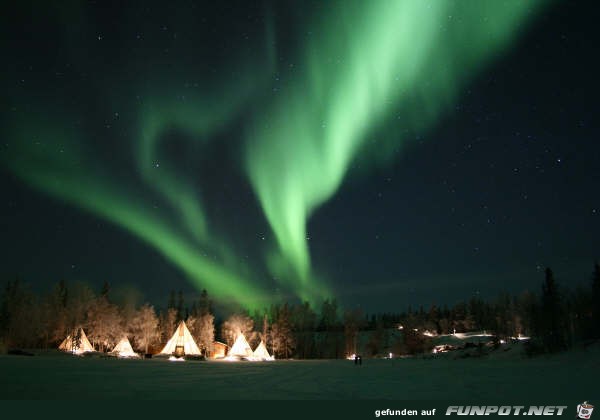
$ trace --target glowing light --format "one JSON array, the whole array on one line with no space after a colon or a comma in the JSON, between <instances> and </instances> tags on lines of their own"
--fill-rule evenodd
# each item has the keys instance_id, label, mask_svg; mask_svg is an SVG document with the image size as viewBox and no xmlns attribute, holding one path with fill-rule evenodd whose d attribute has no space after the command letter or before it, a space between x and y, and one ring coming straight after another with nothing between
<instances>
[{"instance_id":1,"label":"glowing light","mask_svg":"<svg viewBox=\"0 0 600 420\"><path fill-rule=\"evenodd\" d=\"M321 284L313 283L306 230L307 220L315 210L338 190L352 162L359 160L390 160L406 140L397 134L400 130L421 131L433 124L441 113L450 105L469 78L515 37L519 28L536 7L537 3L514 0L506 2L414 1L340 2L331 15L323 17L322 27L316 29L300 60L304 65L294 69L294 83L280 99L258 113L248 136L246 165L250 179L277 240L277 248L268 255L267 262L274 275L283 282L290 282L303 298L326 293ZM399 121L389 132L373 134L381 125L392 120Z\"/></svg>"},{"instance_id":2,"label":"glowing light","mask_svg":"<svg viewBox=\"0 0 600 420\"><path fill-rule=\"evenodd\" d=\"M169 218L158 211L150 212L142 197L136 192L127 190L108 175L101 178L94 171L89 169L94 167L79 150L78 141L80 134L66 131L49 123L45 125L19 125L18 138L46 138L49 143L56 142L68 143L70 147L59 154L50 154L41 149L32 148L26 142L18 143L6 154L11 156L6 163L18 175L30 184L50 194L121 226L154 248L186 273L192 281L211 290L213 294L226 300L239 301L242 297L245 304L250 307L262 305L269 300L269 294L260 290L259 286L236 272L234 264L227 268L204 255L200 248L187 238Z\"/></svg>"},{"instance_id":3,"label":"glowing light","mask_svg":"<svg viewBox=\"0 0 600 420\"><path fill-rule=\"evenodd\" d=\"M286 72L288 82L285 95L265 98L264 93L276 68L273 24L267 19L265 45L252 59L234 58L228 67L243 69L230 79L205 80L195 94L183 88L182 80L195 75L171 61L167 77L161 70L153 74L140 74L139 80L112 81L99 101L102 105L120 103L132 111L135 127L126 130L125 145L103 162L91 145L103 137L93 137L73 121L86 120L81 109L67 106L68 98L39 100L51 96L32 92L30 99L21 91L8 99L20 110L7 120L2 162L29 185L116 224L146 243L185 274L196 287L209 289L216 298L240 302L248 307L262 307L273 298L257 273L264 269L249 267L217 230L215 220L210 220L202 196L202 180L181 171L179 165L158 154L173 129L195 144L192 154L200 163L204 145L213 139L237 117L244 118L242 165L276 239L263 259L272 276L302 298L311 301L332 294L311 265L306 222L315 211L338 191L354 162L369 165L392 160L407 140L396 133L425 131L450 107L469 80L516 37L520 29L541 2L516 0L483 2L382 0L365 2L340 1L327 7L332 11L307 28L313 35L299 50L296 66ZM118 175L110 163L114 157L125 161L132 154L134 174ZM124 124L126 113L109 111ZM125 97L138 98L134 103L122 103ZM245 111L256 101L255 113Z\"/></svg>"}]
</instances>

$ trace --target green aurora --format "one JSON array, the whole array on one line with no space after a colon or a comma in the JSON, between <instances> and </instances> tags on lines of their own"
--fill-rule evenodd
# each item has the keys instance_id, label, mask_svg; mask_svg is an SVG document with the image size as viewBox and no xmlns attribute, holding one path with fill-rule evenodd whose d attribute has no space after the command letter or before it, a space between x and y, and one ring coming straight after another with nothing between
<instances>
[{"instance_id":1,"label":"green aurora","mask_svg":"<svg viewBox=\"0 0 600 420\"><path fill-rule=\"evenodd\" d=\"M23 118L10 118L7 125L10 144L1 160L21 179L33 187L119 225L149 245L182 270L198 288L207 288L213 296L251 308L265 306L272 298L271 290L253 268L240 262L238 251L222 238L203 207L202 180L178 171L178 164L158 157L167 130L178 129L199 144L198 153L232 122L242 120L240 164L249 179L276 240L264 254L265 264L274 281L300 298L314 302L332 294L325 281L311 265L306 226L312 213L337 192L356 161L377 164L393 159L406 141L398 132L424 132L454 104L468 81L511 44L542 3L535 1L470 2L456 1L380 1L367 2L347 1L332 3L302 32L310 34L287 66L276 57L273 21L269 19L260 54L255 58L241 57L229 65L242 69L241 76L205 85L202 94L188 95L185 101L173 100L187 75L182 72L158 76L146 75L133 84L145 93L143 104L135 109L137 124L129 130L123 156L131 155L138 179L131 183L111 172L83 145L89 142L85 131L70 124L64 113L76 111L65 106L53 113L50 101L27 107ZM289 82L277 95L266 96L275 73L284 75ZM151 192L158 195L170 210L152 211ZM143 184L148 191L140 193L135 182ZM206 257L206 249L219 258ZM108 102L118 100L107 92Z\"/></svg>"},{"instance_id":2,"label":"green aurora","mask_svg":"<svg viewBox=\"0 0 600 420\"><path fill-rule=\"evenodd\" d=\"M323 19L317 34L307 46L303 58L303 70L290 90L271 106L257 114L246 150L246 161L250 178L277 239L278 251L272 253L269 260L271 269L282 278L293 278L296 291L305 299L313 289L306 225L310 214L338 190L353 160L369 154L369 149L376 149L385 158L390 159L403 140L400 136L388 133L373 139L369 134L377 126L397 116L396 126L416 131L423 130L434 123L440 112L452 105L462 85L516 36L519 28L533 11L534 2L390 1L343 3Z\"/></svg>"}]
</instances>

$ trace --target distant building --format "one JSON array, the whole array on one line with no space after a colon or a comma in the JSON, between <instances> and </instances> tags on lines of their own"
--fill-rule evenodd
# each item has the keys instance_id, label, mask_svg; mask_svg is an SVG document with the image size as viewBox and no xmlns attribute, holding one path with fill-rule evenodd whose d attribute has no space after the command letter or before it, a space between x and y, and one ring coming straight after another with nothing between
<instances>
[{"instance_id":1,"label":"distant building","mask_svg":"<svg viewBox=\"0 0 600 420\"><path fill-rule=\"evenodd\" d=\"M213 344L213 350L211 355L210 353L210 357L214 359L219 358L223 358L226 356L228 347L227 344L218 341L214 341Z\"/></svg>"}]
</instances>

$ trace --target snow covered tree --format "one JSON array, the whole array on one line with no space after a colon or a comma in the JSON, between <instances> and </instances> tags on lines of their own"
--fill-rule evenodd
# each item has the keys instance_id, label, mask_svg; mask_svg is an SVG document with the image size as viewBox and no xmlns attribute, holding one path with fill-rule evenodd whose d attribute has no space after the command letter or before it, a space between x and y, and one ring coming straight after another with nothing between
<instances>
[{"instance_id":1,"label":"snow covered tree","mask_svg":"<svg viewBox=\"0 0 600 420\"><path fill-rule=\"evenodd\" d=\"M147 355L150 346L154 344L160 337L159 322L153 307L147 303L140 307L133 319L131 327L134 338L137 348L144 349L144 351Z\"/></svg>"},{"instance_id":2,"label":"snow covered tree","mask_svg":"<svg viewBox=\"0 0 600 420\"><path fill-rule=\"evenodd\" d=\"M199 347L205 354L213 351L214 333L214 316L209 313L201 315L188 317L186 324Z\"/></svg>"},{"instance_id":3,"label":"snow covered tree","mask_svg":"<svg viewBox=\"0 0 600 420\"><path fill-rule=\"evenodd\" d=\"M253 336L254 321L247 314L234 314L224 321L221 327L221 335L226 341L227 345L231 347L239 334L241 333L246 336L247 340L251 340Z\"/></svg>"},{"instance_id":4,"label":"snow covered tree","mask_svg":"<svg viewBox=\"0 0 600 420\"><path fill-rule=\"evenodd\" d=\"M117 306L108 302L107 297L101 295L92 303L88 309L86 326L88 331L88 337L93 345L97 345L100 351L105 351L109 348L113 347L121 339L124 334L124 330L121 317Z\"/></svg>"},{"instance_id":5,"label":"snow covered tree","mask_svg":"<svg viewBox=\"0 0 600 420\"><path fill-rule=\"evenodd\" d=\"M278 357L289 358L294 350L295 342L292 332L291 321L291 312L287 303L278 307L276 319L272 325L271 330L272 352Z\"/></svg>"}]
</instances>

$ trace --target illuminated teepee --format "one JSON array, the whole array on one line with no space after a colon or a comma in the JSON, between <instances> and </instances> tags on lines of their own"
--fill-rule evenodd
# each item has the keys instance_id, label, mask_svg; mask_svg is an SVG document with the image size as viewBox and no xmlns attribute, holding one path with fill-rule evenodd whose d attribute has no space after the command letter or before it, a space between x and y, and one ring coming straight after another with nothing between
<instances>
[{"instance_id":1,"label":"illuminated teepee","mask_svg":"<svg viewBox=\"0 0 600 420\"><path fill-rule=\"evenodd\" d=\"M201 352L188 329L184 321L181 321L174 334L163 349L160 354L165 354L178 356L178 357L186 355L201 355Z\"/></svg>"},{"instance_id":2,"label":"illuminated teepee","mask_svg":"<svg viewBox=\"0 0 600 420\"><path fill-rule=\"evenodd\" d=\"M253 352L244 335L241 332L237 337L235 342L231 348L228 353L228 357L239 357L243 358L248 357L253 357Z\"/></svg>"},{"instance_id":3,"label":"illuminated teepee","mask_svg":"<svg viewBox=\"0 0 600 420\"><path fill-rule=\"evenodd\" d=\"M127 358L132 357L139 357L139 355L133 351L132 347L128 339L125 335L110 353L115 354L119 357Z\"/></svg>"},{"instance_id":4,"label":"illuminated teepee","mask_svg":"<svg viewBox=\"0 0 600 420\"><path fill-rule=\"evenodd\" d=\"M274 357L269 354L265 345L263 341L260 342L260 343L254 351L253 354L253 359L258 360L274 360Z\"/></svg>"},{"instance_id":5,"label":"illuminated teepee","mask_svg":"<svg viewBox=\"0 0 600 420\"><path fill-rule=\"evenodd\" d=\"M78 342L72 339L72 335L68 335L59 346L59 349L64 351L71 352L75 354L81 354L85 352L91 352L95 351L82 328L79 328L79 338Z\"/></svg>"}]
</instances>

